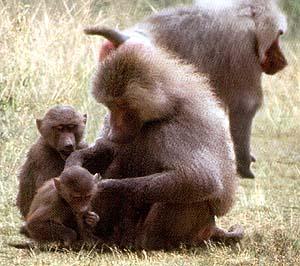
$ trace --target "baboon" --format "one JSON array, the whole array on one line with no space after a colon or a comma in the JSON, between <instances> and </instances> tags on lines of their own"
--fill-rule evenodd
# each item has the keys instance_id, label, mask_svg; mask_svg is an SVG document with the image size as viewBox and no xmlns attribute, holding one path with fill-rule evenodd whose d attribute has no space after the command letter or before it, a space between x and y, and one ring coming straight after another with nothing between
<instances>
[{"instance_id":1,"label":"baboon","mask_svg":"<svg viewBox=\"0 0 300 266\"><path fill-rule=\"evenodd\" d=\"M273 0L235 0L221 8L215 8L220 1L198 1L198 7L180 8L161 12L150 17L143 23L137 26L138 31L141 31L149 37L155 45L166 48L188 62L194 64L199 72L208 74L214 91L228 110L230 121L230 129L234 144L237 161L237 169L241 176L247 178L255 178L249 166L255 159L250 153L250 140L252 121L256 112L262 104L263 96L261 85L262 72L271 75L283 69L288 64L279 46L279 38L286 30L287 26L285 18Z\"/></svg>"},{"instance_id":2,"label":"baboon","mask_svg":"<svg viewBox=\"0 0 300 266\"><path fill-rule=\"evenodd\" d=\"M17 197L17 205L23 217L27 215L32 201L37 189L46 181L52 178L60 175L64 168L65 160L74 150L77 150L89 146L82 140L86 123L86 115L83 115L78 112L71 106L55 106L46 113L43 119L37 119L36 124L41 136L38 139L32 146L27 154L26 160L22 167L18 177L19 181L19 189Z\"/></svg>"},{"instance_id":3,"label":"baboon","mask_svg":"<svg viewBox=\"0 0 300 266\"><path fill-rule=\"evenodd\" d=\"M33 200L28 213L25 219L25 225L20 229L22 233L38 242L55 241L61 241L64 245L68 246L78 240L88 240L93 236L90 229L96 225L99 219L98 215L94 212L90 211L90 205L92 198L97 193L97 186L96 177L92 176L86 169L77 166L73 166L63 171L59 178L53 178L45 182L38 190Z\"/></svg>"},{"instance_id":4,"label":"baboon","mask_svg":"<svg viewBox=\"0 0 300 266\"><path fill-rule=\"evenodd\" d=\"M252 121L256 112L262 104L263 96L261 85L261 77L263 72L272 75L283 69L288 64L279 46L279 37L285 32L287 27L285 18L273 0L248 0L224 1L216 1L198 1L198 6L176 8L164 10L149 17L134 27L125 31L121 38L126 39L138 39L151 44L155 47L163 47L169 52L175 54L188 63L196 66L197 71L208 75L213 89L227 111L230 119L230 129L234 144L237 161L237 170L242 177L249 178L255 178L250 168L250 164L256 160L250 153L250 140ZM105 55L105 51L114 44L107 42L102 46L100 57Z\"/></svg>"},{"instance_id":5,"label":"baboon","mask_svg":"<svg viewBox=\"0 0 300 266\"><path fill-rule=\"evenodd\" d=\"M185 64L160 49L136 40L128 40L114 30L97 28L97 32L87 28L86 33L98 34L108 38L113 46L106 46L107 50L102 53L102 59L93 81L93 95L98 102L104 104L109 110L101 136L92 147L75 152L67 159L65 168L76 165L85 167L92 172L101 172L104 178L98 185L98 192L93 203L93 209L101 216L95 232L101 231L101 227L111 224L112 232L115 221L114 213L119 200L126 207L131 206L133 211L129 214L129 222L132 217L135 225L134 247L146 249L167 249L177 247L180 243L195 244L214 237L218 238L222 232L222 237L230 239L239 239L244 235L241 228L228 232L216 228L214 217L226 214L233 205L237 180L233 148L230 136L228 121L212 93L206 79L195 72L193 67ZM101 215L99 210L103 205L102 198L111 195L114 199L106 209L112 211ZM101 156L107 163L109 155L104 154L110 154L111 163L101 164ZM121 219L127 218L123 211ZM172 226L168 226L169 221Z\"/></svg>"}]
</instances>

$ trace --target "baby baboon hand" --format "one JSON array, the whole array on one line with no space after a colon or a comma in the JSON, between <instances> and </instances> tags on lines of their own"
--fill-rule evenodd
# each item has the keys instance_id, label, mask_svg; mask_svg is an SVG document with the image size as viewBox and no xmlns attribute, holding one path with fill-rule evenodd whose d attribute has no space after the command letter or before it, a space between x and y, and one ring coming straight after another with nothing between
<instances>
[{"instance_id":1,"label":"baby baboon hand","mask_svg":"<svg viewBox=\"0 0 300 266\"><path fill-rule=\"evenodd\" d=\"M84 219L87 224L92 227L96 226L97 222L98 224L99 218L98 214L94 212L88 211L85 215Z\"/></svg>"}]
</instances>

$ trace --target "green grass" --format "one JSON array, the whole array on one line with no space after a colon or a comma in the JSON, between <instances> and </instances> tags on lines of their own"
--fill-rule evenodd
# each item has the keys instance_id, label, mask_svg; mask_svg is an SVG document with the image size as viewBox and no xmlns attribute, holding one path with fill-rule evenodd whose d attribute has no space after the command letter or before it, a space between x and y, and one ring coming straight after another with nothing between
<instances>
[{"instance_id":1,"label":"green grass","mask_svg":"<svg viewBox=\"0 0 300 266\"><path fill-rule=\"evenodd\" d=\"M82 251L78 252L62 251L19 250L8 246L8 242L21 242L26 240L17 231L22 222L15 204L17 188L17 172L24 159L25 153L38 135L34 120L42 115L49 107L59 103L73 104L79 111L88 112L87 139L90 143L94 141L99 131L105 110L95 102L89 92L89 83L96 61L100 39L85 36L81 33L83 26L93 24L104 24L121 28L132 25L146 14L176 1L139 0L133 1L95 1L89 0L57 1L53 4L49 1L8 1L0 0L0 175L0 265L197 265L300 265L300 98L300 46L298 41L286 41L284 46L290 65L284 71L273 77L265 76L263 81L265 104L255 119L252 143L252 149L258 160L254 167L257 178L253 180L241 180L237 203L229 215L220 219L218 223L226 228L235 223L240 223L245 227L246 237L239 246L233 248L210 245L206 248L180 249L175 252L124 252L114 249L108 253L101 253L93 251Z\"/></svg>"}]
</instances>

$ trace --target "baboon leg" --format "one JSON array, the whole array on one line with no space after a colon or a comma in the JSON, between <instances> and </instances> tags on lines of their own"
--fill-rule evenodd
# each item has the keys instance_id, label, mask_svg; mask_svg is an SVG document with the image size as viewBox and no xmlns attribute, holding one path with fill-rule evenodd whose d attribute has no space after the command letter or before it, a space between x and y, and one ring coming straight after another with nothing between
<instances>
[{"instance_id":1,"label":"baboon leg","mask_svg":"<svg viewBox=\"0 0 300 266\"><path fill-rule=\"evenodd\" d=\"M143 225L141 231L139 228L139 236L137 239L137 247L142 249L153 250L163 249L168 250L178 247L181 243L189 245L194 244L199 241L195 241L195 236L203 241L204 240L208 240L213 232L214 226L214 217L211 213L207 203L203 202L204 203L184 204L175 205L177 204L157 203L152 207Z\"/></svg>"},{"instance_id":2,"label":"baboon leg","mask_svg":"<svg viewBox=\"0 0 300 266\"><path fill-rule=\"evenodd\" d=\"M39 241L63 241L66 246L70 245L73 242L77 239L77 233L72 229L61 224L57 223L53 221L37 221L35 222L31 222L27 224L27 231L29 236L33 239Z\"/></svg>"},{"instance_id":3,"label":"baboon leg","mask_svg":"<svg viewBox=\"0 0 300 266\"><path fill-rule=\"evenodd\" d=\"M245 110L244 106L240 105L239 108L230 108L229 114L230 118L230 129L234 145L237 162L237 170L240 175L244 178L253 178L255 177L250 168L250 164L256 160L250 153L250 141L252 121L257 109L256 107L251 110Z\"/></svg>"},{"instance_id":4,"label":"baboon leg","mask_svg":"<svg viewBox=\"0 0 300 266\"><path fill-rule=\"evenodd\" d=\"M226 231L217 227L214 228L213 233L210 240L226 244L231 244L239 242L244 236L244 230L242 226L240 225L232 225L234 226L230 227L228 231Z\"/></svg>"}]
</instances>

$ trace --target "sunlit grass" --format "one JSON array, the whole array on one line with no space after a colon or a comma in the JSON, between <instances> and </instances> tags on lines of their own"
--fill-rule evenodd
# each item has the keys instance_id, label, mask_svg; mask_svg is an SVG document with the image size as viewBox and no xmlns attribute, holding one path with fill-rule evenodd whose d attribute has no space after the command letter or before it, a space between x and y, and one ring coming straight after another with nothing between
<instances>
[{"instance_id":1,"label":"sunlit grass","mask_svg":"<svg viewBox=\"0 0 300 266\"><path fill-rule=\"evenodd\" d=\"M137 0L133 1L83 1L8 1L0 0L0 164L0 264L7 265L97 265L101 264L114 265L249 265L257 264L277 265L296 265L300 263L300 92L300 49L298 41L286 41L284 47L290 63L289 67L279 74L272 77L266 75L263 81L265 103L255 120L252 144L254 154L258 160L254 167L257 178L253 180L241 180L237 204L229 215L217 221L226 228L235 223L240 223L246 228L246 237L239 247L233 248L211 246L187 250L183 248L173 253L156 252L143 253L122 252L116 249L104 254L86 251L74 252L42 252L38 250L27 251L14 249L8 246L8 242L21 242L25 240L18 232L21 221L17 210L14 205L17 188L17 171L22 162L28 148L37 136L34 120L42 115L49 107L59 103L74 105L79 111L88 113L87 139L90 143L94 141L99 131L105 110L95 102L89 92L89 81L96 63L100 39L84 36L81 29L86 25L103 24L123 28L133 24L147 14L176 1Z\"/></svg>"}]
</instances>

